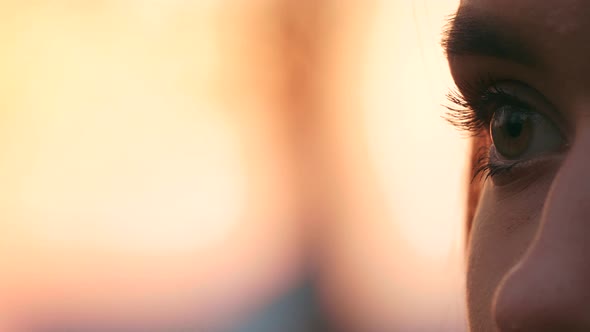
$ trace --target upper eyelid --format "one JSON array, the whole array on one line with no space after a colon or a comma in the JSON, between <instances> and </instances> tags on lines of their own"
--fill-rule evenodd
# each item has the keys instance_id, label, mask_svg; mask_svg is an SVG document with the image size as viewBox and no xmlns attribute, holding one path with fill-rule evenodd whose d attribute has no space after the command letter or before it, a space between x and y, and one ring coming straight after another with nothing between
<instances>
[{"instance_id":1,"label":"upper eyelid","mask_svg":"<svg viewBox=\"0 0 590 332\"><path fill-rule=\"evenodd\" d=\"M492 120L491 119L493 114L499 107L508 105L521 108L529 111L534 107L527 102L520 98L514 94L508 93L500 89L493 87L496 91L488 91L481 97L479 101L475 102L472 106L473 110L478 112L477 108L492 107L496 107L496 109L486 110L487 113L485 115L488 122Z\"/></svg>"},{"instance_id":2,"label":"upper eyelid","mask_svg":"<svg viewBox=\"0 0 590 332\"><path fill-rule=\"evenodd\" d=\"M573 136L572 131L558 109L546 98L544 94L530 85L517 80L505 79L497 79L490 74L479 79L474 79L468 82L464 81L457 83L457 90L452 90L446 95L453 106L446 106L448 111L444 118L455 127L473 137L489 136L489 128L493 115L502 104L520 108L526 111L540 114L549 120L555 127L561 135L564 141L564 147L569 146Z\"/></svg>"},{"instance_id":3,"label":"upper eyelid","mask_svg":"<svg viewBox=\"0 0 590 332\"><path fill-rule=\"evenodd\" d=\"M472 84L462 84L458 89L447 94L447 98L454 106L446 107L449 111L446 115L446 120L460 129L466 131L475 136L479 135L483 132L487 132L495 109L489 109L494 107L493 104L501 105L502 103L509 104L527 109L531 108L530 104L513 94L508 93L501 88L500 83L490 77L478 81Z\"/></svg>"},{"instance_id":4,"label":"upper eyelid","mask_svg":"<svg viewBox=\"0 0 590 332\"><path fill-rule=\"evenodd\" d=\"M538 113L548 118L557 128L562 134L566 138L569 131L562 116L557 107L555 107L551 101L546 98L544 94L528 84L519 81L511 80L494 80L484 94L496 100L486 101L482 99L483 96L476 97L470 96L466 98L475 112L483 111L477 107L489 107L492 102L504 102L511 105L522 108L531 112ZM491 120L492 114L487 114L489 118L486 120ZM496 92L489 92L496 89ZM479 114L480 117L486 114Z\"/></svg>"},{"instance_id":5,"label":"upper eyelid","mask_svg":"<svg viewBox=\"0 0 590 332\"><path fill-rule=\"evenodd\" d=\"M531 102L529 102L524 98L520 97L518 93L512 93L508 91L509 89L504 88L505 85L521 85L518 82L506 80L507 81L494 81L485 86L479 87L477 91L471 91L464 93L466 101L474 108L479 106L486 105L496 102L496 103L501 102L509 103L519 107L528 108L532 108Z\"/></svg>"},{"instance_id":6,"label":"upper eyelid","mask_svg":"<svg viewBox=\"0 0 590 332\"><path fill-rule=\"evenodd\" d=\"M528 110L531 112L537 113L548 119L556 128L560 133L564 139L568 140L571 138L570 134L570 129L560 110L541 92L530 85L517 81L506 81L503 85L512 84L516 92L502 91L515 100L517 104L519 100L521 104L519 106Z\"/></svg>"}]
</instances>

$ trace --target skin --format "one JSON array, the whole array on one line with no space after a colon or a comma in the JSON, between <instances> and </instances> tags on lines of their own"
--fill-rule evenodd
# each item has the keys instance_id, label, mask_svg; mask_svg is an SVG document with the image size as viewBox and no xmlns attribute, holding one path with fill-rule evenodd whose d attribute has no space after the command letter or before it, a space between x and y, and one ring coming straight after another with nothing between
<instances>
[{"instance_id":1,"label":"skin","mask_svg":"<svg viewBox=\"0 0 590 332\"><path fill-rule=\"evenodd\" d=\"M503 25L528 44L540 61L534 66L527 66L508 60L476 55L448 56L453 79L459 84L486 73L518 81L537 90L552 106L552 119L564 138L566 148L539 158L531 158L531 162L506 176L486 180L482 185L478 206L473 219L468 249L468 303L470 327L474 331L586 331L590 329L590 265L587 260L590 250L588 235L590 231L590 178L587 173L590 168L590 98L588 92L590 81L590 49L587 42L590 31L590 3L586 1L484 0L464 0L459 11L469 7L484 16L503 18Z\"/></svg>"}]
</instances>

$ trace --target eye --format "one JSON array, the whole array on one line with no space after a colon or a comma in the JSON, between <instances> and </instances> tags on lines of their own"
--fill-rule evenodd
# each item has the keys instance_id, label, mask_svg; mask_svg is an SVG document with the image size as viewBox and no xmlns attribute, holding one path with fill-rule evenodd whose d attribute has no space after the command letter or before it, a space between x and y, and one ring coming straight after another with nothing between
<instances>
[{"instance_id":1,"label":"eye","mask_svg":"<svg viewBox=\"0 0 590 332\"><path fill-rule=\"evenodd\" d=\"M514 160L527 159L532 157L557 151L563 146L563 139L559 131L553 123L546 117L539 113L517 107L505 105L501 107L494 112L490 125L490 133L495 149L500 156L508 160Z\"/></svg>"}]
</instances>

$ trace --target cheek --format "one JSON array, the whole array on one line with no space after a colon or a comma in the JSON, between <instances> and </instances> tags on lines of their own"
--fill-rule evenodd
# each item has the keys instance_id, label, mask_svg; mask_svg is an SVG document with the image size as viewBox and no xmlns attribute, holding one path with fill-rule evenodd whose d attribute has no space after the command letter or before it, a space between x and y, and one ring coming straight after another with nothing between
<instances>
[{"instance_id":1,"label":"cheek","mask_svg":"<svg viewBox=\"0 0 590 332\"><path fill-rule=\"evenodd\" d=\"M538 180L531 184L512 184L505 187L497 187L489 180L484 187L474 219L471 234L469 246L467 285L469 317L473 328L480 326L479 330L485 330L492 326L492 302L495 291L502 279L517 262L527 249L535 235L544 201L551 183L551 178L547 177Z\"/></svg>"}]
</instances>

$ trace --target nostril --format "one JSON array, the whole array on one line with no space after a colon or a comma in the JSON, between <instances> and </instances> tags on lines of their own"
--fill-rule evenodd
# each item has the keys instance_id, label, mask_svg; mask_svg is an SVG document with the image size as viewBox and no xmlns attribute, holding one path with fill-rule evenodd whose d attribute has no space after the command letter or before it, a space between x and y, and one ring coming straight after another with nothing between
<instances>
[{"instance_id":1,"label":"nostril","mask_svg":"<svg viewBox=\"0 0 590 332\"><path fill-rule=\"evenodd\" d=\"M530 265L530 257L526 257L515 265L503 278L497 287L494 294L492 305L492 314L496 324L500 331L527 331L527 326L538 319L536 316L540 308L535 306L532 302L535 301L539 304L540 298L534 299L538 294L538 283L543 281L538 279L540 273L539 266Z\"/></svg>"},{"instance_id":2,"label":"nostril","mask_svg":"<svg viewBox=\"0 0 590 332\"><path fill-rule=\"evenodd\" d=\"M542 273L537 269L523 269L522 267L508 274L500 284L495 293L492 308L494 317L498 330L503 332L516 331L588 331L589 327L586 316L584 306L580 301L580 294L571 291L571 287L564 285L559 278L555 278L555 273Z\"/></svg>"},{"instance_id":3,"label":"nostril","mask_svg":"<svg viewBox=\"0 0 590 332\"><path fill-rule=\"evenodd\" d=\"M505 278L497 289L493 301L492 312L496 325L500 331L522 331L522 324L523 316L526 314L523 309L524 307L522 296L517 289L513 289L513 288L510 276L509 278Z\"/></svg>"},{"instance_id":4,"label":"nostril","mask_svg":"<svg viewBox=\"0 0 590 332\"><path fill-rule=\"evenodd\" d=\"M496 290L494 297L492 306L493 314L497 327L501 331L555 331L556 324L560 326L563 322L560 316L560 308L556 306L555 298L553 298L550 289L545 288L546 284L542 275L531 269L525 269L522 265L517 268L512 270L502 281Z\"/></svg>"}]
</instances>

